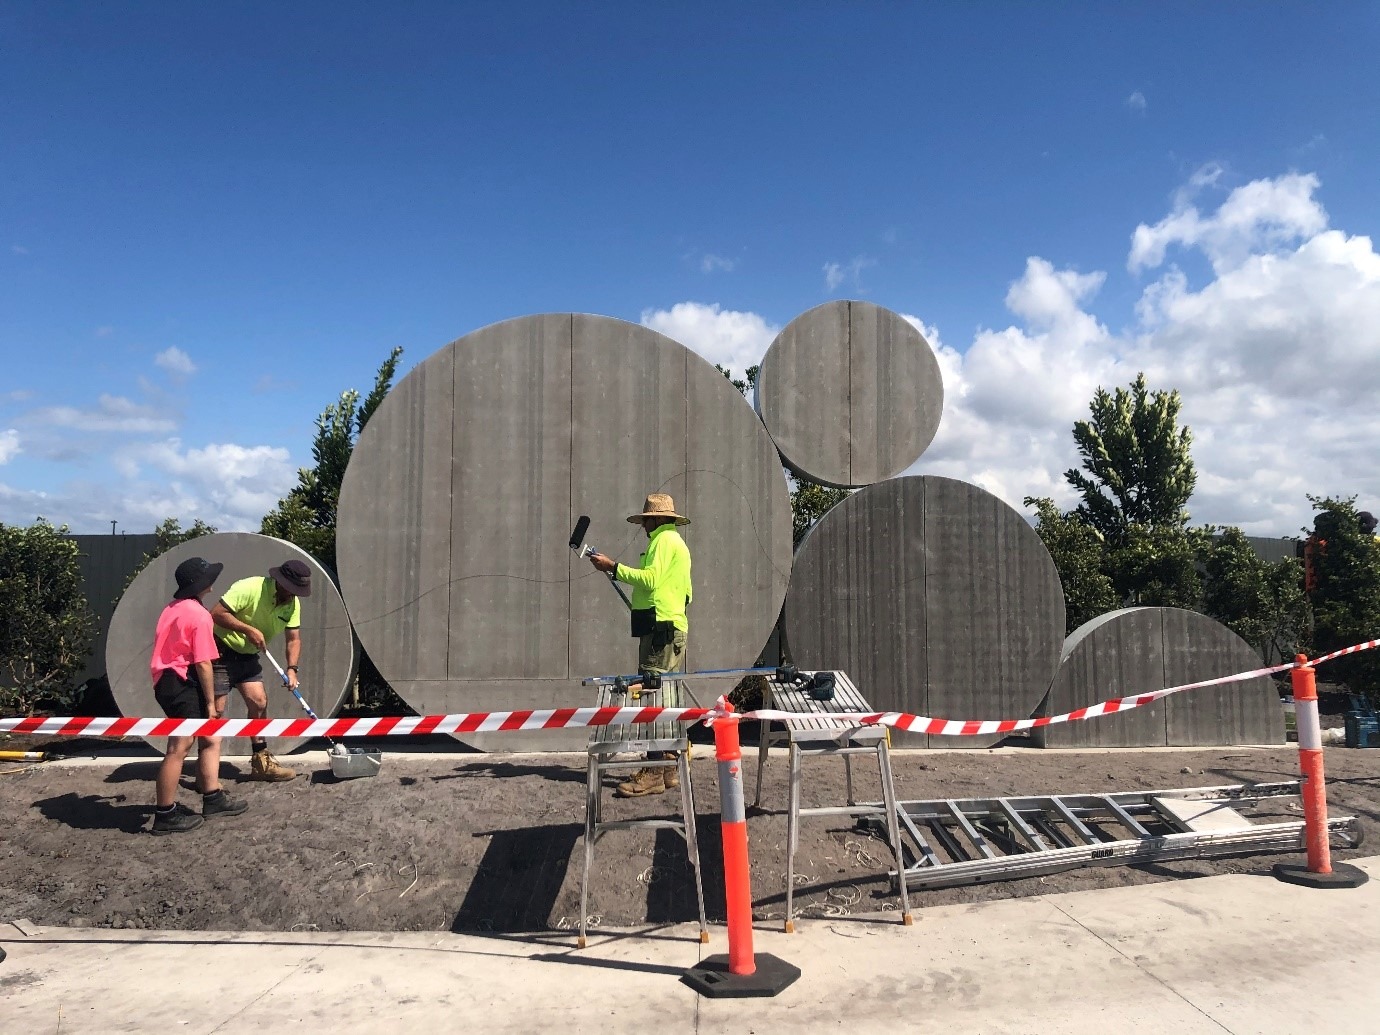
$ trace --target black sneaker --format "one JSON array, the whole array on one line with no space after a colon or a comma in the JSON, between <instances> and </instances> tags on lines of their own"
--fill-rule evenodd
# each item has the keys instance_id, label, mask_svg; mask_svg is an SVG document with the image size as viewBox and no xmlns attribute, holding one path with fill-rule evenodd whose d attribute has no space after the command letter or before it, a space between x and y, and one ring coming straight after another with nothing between
<instances>
[{"instance_id":1,"label":"black sneaker","mask_svg":"<svg viewBox=\"0 0 1380 1035\"><path fill-rule=\"evenodd\" d=\"M214 818L220 816L233 816L244 812L248 806L246 801L229 797L223 789L203 796L203 804L202 815L206 818Z\"/></svg>"},{"instance_id":2,"label":"black sneaker","mask_svg":"<svg viewBox=\"0 0 1380 1035\"><path fill-rule=\"evenodd\" d=\"M156 835L162 835L190 831L200 826L204 822L203 817L197 814L180 803L176 803L169 811L155 811L151 832Z\"/></svg>"}]
</instances>

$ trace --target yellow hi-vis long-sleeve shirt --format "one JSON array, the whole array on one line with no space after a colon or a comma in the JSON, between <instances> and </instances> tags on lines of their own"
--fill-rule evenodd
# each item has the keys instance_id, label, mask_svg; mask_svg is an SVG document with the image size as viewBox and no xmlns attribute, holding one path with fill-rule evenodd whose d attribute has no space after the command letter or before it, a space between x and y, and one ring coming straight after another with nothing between
<instances>
[{"instance_id":1,"label":"yellow hi-vis long-sleeve shirt","mask_svg":"<svg viewBox=\"0 0 1380 1035\"><path fill-rule=\"evenodd\" d=\"M615 578L633 587L631 605L634 610L655 608L657 621L671 621L678 630L688 632L687 606L692 599L691 558L688 546L672 524L667 523L653 529L638 568L619 563L615 570Z\"/></svg>"}]
</instances>

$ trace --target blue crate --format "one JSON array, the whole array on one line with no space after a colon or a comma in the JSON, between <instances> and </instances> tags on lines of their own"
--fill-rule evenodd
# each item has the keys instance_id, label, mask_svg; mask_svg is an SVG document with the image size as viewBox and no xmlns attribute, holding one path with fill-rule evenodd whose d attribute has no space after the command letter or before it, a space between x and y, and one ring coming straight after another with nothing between
<instances>
[{"instance_id":1,"label":"blue crate","mask_svg":"<svg viewBox=\"0 0 1380 1035\"><path fill-rule=\"evenodd\" d=\"M1380 721L1375 713L1360 713L1352 712L1345 715L1345 743L1348 748L1380 748Z\"/></svg>"}]
</instances>

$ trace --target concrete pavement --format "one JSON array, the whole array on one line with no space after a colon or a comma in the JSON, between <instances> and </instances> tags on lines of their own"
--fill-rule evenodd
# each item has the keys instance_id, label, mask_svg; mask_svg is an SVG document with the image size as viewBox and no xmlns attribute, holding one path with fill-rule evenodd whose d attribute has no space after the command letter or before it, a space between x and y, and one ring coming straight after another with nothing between
<instances>
[{"instance_id":1,"label":"concrete pavement","mask_svg":"<svg viewBox=\"0 0 1380 1035\"><path fill-rule=\"evenodd\" d=\"M30 1032L187 1032L202 1035L286 1030L372 1033L402 1028L496 1032L699 1032L770 1033L830 1030L999 1035L1106 1035L1147 1026L1183 1034L1274 1035L1324 1029L1331 1035L1376 1032L1375 974L1380 972L1380 856L1357 862L1374 879L1356 891L1312 891L1254 875L1236 875L918 910L915 927L902 929L891 916L802 921L795 936L759 928L755 946L800 966L802 979L774 1000L705 1000L677 980L701 955L726 952L724 930L715 927L710 946L699 946L692 926L592 933L590 948L580 953L565 931L519 937L416 933L231 933L104 931L0 924L0 943L10 955L0 966L0 1015L8 1029Z\"/></svg>"}]
</instances>

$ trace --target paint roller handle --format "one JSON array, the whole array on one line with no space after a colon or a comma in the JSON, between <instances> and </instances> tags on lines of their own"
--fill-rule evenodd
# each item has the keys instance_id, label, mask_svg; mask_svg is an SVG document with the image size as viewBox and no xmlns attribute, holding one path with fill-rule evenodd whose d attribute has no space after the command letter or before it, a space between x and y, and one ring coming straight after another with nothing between
<instances>
[{"instance_id":1,"label":"paint roller handle","mask_svg":"<svg viewBox=\"0 0 1380 1035\"><path fill-rule=\"evenodd\" d=\"M319 718L297 688L292 686L285 671L280 665L272 653L265 648L264 653L280 677L284 686L289 689L308 716L314 720Z\"/></svg>"}]
</instances>

